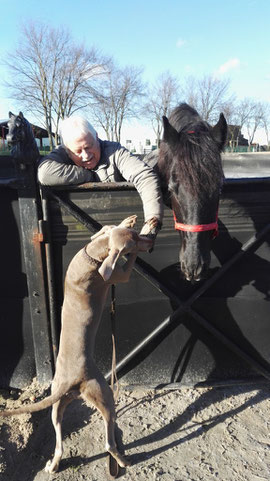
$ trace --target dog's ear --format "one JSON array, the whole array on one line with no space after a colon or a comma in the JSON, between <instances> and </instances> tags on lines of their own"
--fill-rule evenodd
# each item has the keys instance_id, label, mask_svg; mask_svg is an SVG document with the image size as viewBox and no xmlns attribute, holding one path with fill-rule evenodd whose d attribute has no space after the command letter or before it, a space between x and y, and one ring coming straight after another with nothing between
<instances>
[{"instance_id":1,"label":"dog's ear","mask_svg":"<svg viewBox=\"0 0 270 481\"><path fill-rule=\"evenodd\" d=\"M91 241L106 233L114 227L116 226L103 226L100 231L99 231L93 235L91 237Z\"/></svg>"},{"instance_id":2,"label":"dog's ear","mask_svg":"<svg viewBox=\"0 0 270 481\"><path fill-rule=\"evenodd\" d=\"M98 271L104 280L104 281L108 281L110 278L115 267L117 261L120 255L120 251L117 249L111 249L108 256L105 259L98 270Z\"/></svg>"}]
</instances>

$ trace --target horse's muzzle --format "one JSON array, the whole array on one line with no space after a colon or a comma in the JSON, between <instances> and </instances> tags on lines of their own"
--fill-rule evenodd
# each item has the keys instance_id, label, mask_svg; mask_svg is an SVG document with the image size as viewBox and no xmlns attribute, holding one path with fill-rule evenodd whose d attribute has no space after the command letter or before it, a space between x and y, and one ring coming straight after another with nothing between
<instances>
[{"instance_id":1,"label":"horse's muzzle","mask_svg":"<svg viewBox=\"0 0 270 481\"><path fill-rule=\"evenodd\" d=\"M184 256L180 254L180 266L183 277L188 281L192 283L198 282L206 278L210 263L210 256L206 258L199 256L199 258L191 259L193 258L185 255Z\"/></svg>"},{"instance_id":2,"label":"horse's muzzle","mask_svg":"<svg viewBox=\"0 0 270 481\"><path fill-rule=\"evenodd\" d=\"M188 282L194 283L198 282L206 278L207 268L198 269L192 270L188 269L188 271L182 262L180 266L181 267L181 271L185 280L190 281Z\"/></svg>"}]
</instances>

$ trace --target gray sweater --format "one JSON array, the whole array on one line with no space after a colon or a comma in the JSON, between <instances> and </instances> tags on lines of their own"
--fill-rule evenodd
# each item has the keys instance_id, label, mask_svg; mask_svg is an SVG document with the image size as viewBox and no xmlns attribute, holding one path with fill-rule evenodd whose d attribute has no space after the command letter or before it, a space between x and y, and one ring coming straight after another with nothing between
<instances>
[{"instance_id":1,"label":"gray sweater","mask_svg":"<svg viewBox=\"0 0 270 481\"><path fill-rule=\"evenodd\" d=\"M49 186L56 185L65 185L78 184L90 182L116 182L125 181L133 183L142 200L145 220L146 221L153 217L157 217L161 222L163 215L163 202L158 177L148 165L137 157L133 155L126 149L116 142L105 141L99 140L101 149L101 157L99 162L95 169L89 170L78 166L69 158L67 153L63 146L59 146L41 160L38 167L38 179L41 184Z\"/></svg>"}]
</instances>

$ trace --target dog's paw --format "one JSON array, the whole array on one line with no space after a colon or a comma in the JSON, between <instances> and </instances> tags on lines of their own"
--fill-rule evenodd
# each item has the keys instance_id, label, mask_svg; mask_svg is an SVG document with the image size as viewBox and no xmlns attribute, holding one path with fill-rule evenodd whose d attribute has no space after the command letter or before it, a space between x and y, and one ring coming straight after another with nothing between
<instances>
[{"instance_id":1,"label":"dog's paw","mask_svg":"<svg viewBox=\"0 0 270 481\"><path fill-rule=\"evenodd\" d=\"M54 462L50 460L46 463L45 469L44 467L45 472L50 473L54 473L58 471L59 465L59 460L58 462Z\"/></svg>"},{"instance_id":2,"label":"dog's paw","mask_svg":"<svg viewBox=\"0 0 270 481\"><path fill-rule=\"evenodd\" d=\"M137 215L132 215L122 221L120 225L121 227L128 228L133 228L136 223L137 219Z\"/></svg>"},{"instance_id":3,"label":"dog's paw","mask_svg":"<svg viewBox=\"0 0 270 481\"><path fill-rule=\"evenodd\" d=\"M153 236L154 239L155 237L160 229L161 229L161 223L158 219L157 217L154 217L145 222L140 232L140 235Z\"/></svg>"},{"instance_id":4,"label":"dog's paw","mask_svg":"<svg viewBox=\"0 0 270 481\"><path fill-rule=\"evenodd\" d=\"M109 452L112 457L116 460L120 467L124 468L130 466L131 464L131 462L124 456L119 453L118 450L114 449L110 449Z\"/></svg>"}]
</instances>

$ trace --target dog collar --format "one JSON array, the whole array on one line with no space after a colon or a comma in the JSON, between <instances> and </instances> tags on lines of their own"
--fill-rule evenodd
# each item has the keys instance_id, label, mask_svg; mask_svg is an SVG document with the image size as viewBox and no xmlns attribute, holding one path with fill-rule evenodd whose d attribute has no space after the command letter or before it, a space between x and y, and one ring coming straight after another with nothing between
<instances>
[{"instance_id":1,"label":"dog collar","mask_svg":"<svg viewBox=\"0 0 270 481\"><path fill-rule=\"evenodd\" d=\"M86 249L87 249L88 244L87 243L83 249L83 254L86 259L92 264L96 266L98 266L102 264L102 261L100 261L96 259L95 259L91 256L88 254Z\"/></svg>"}]
</instances>

